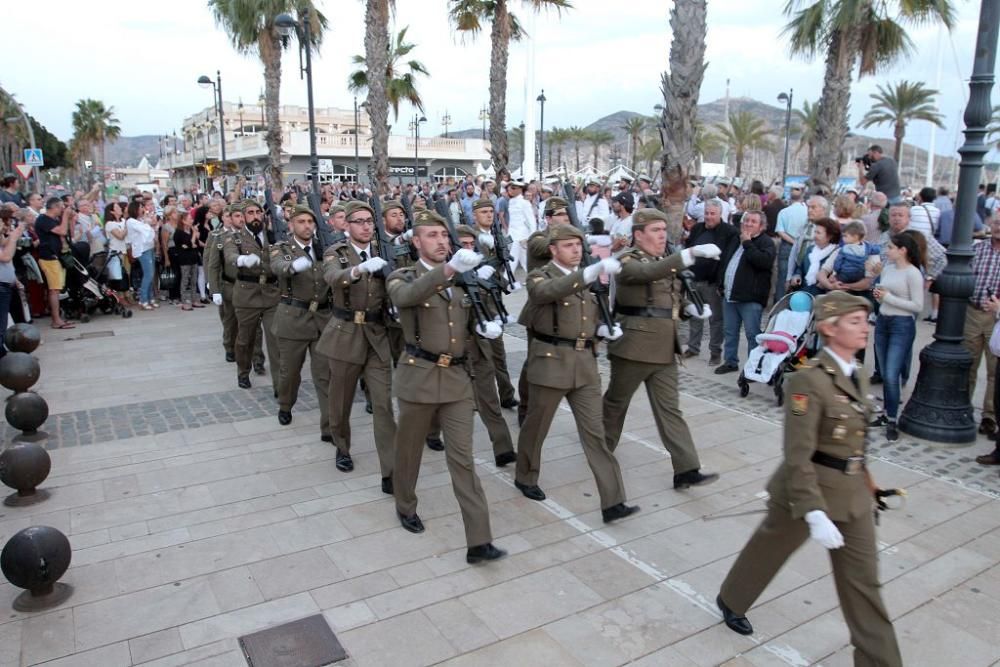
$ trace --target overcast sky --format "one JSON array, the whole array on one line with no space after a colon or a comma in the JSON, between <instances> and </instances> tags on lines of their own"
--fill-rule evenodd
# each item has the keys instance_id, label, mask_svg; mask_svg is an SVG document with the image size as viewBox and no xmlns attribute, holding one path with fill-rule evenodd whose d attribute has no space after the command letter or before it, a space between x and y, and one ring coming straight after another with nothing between
<instances>
[{"instance_id":1,"label":"overcast sky","mask_svg":"<svg viewBox=\"0 0 1000 667\"><path fill-rule=\"evenodd\" d=\"M71 113L76 100L90 96L113 106L125 135L165 134L180 128L183 118L211 104L211 93L196 85L197 76L222 71L224 98L235 103L241 97L252 115L263 84L259 59L236 55L223 31L215 25L205 0L64 2L52 16L40 15L41 5L24 1L5 6L7 67L0 77L0 84L19 99L31 113L63 140L71 137ZM659 99L659 76L668 65L669 29L664 0L633 0L623 3L600 0L573 0L573 11L542 14L536 26L536 87L546 89L545 126L583 125L622 108L649 114ZM794 87L795 107L818 98L822 86L823 62L789 58L781 33L785 0L709 0L708 61L700 102L722 98L729 78L731 97L750 96L772 104L780 92ZM465 43L450 30L444 0L399 0L394 29L409 25L408 39L418 45L412 55L426 65L432 75L420 82L430 134L442 132L440 120L447 109L454 130L480 126L478 111L488 99L489 31ZM331 23L319 55L314 61L316 105L350 108L353 100L346 88L351 55L363 52L363 2L359 0L316 0ZM959 23L942 39L939 105L948 130L937 132L937 152L947 153L962 143L962 115L967 97L979 2L956 0ZM868 108L877 84L909 79L935 86L939 50L937 28L920 26L909 31L918 50L910 60L853 86L851 118L853 127ZM525 97L533 100L539 92L524 90L525 47L513 45L509 64L508 125L520 123ZM305 83L298 77L295 47L283 58L282 103L305 105ZM911 125L906 139L927 147L930 133L926 122ZM411 109L402 109L393 133L405 133ZM890 137L891 127L868 131Z\"/></svg>"}]
</instances>

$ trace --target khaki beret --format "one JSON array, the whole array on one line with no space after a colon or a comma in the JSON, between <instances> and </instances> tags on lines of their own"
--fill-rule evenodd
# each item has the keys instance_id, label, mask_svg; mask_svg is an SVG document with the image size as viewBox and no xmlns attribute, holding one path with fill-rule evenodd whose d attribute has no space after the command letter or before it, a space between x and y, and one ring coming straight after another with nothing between
<instances>
[{"instance_id":1,"label":"khaki beret","mask_svg":"<svg viewBox=\"0 0 1000 667\"><path fill-rule=\"evenodd\" d=\"M399 200L393 200L389 199L382 202L381 206L382 214L385 215L389 210L397 209L405 211L405 208Z\"/></svg>"},{"instance_id":2,"label":"khaki beret","mask_svg":"<svg viewBox=\"0 0 1000 667\"><path fill-rule=\"evenodd\" d=\"M432 210L426 209L422 209L414 215L413 227L428 226L439 226L447 228L448 227L445 219Z\"/></svg>"},{"instance_id":3,"label":"khaki beret","mask_svg":"<svg viewBox=\"0 0 1000 667\"><path fill-rule=\"evenodd\" d=\"M255 207L263 211L263 206L254 199L247 199L242 202L242 210L245 211L251 207Z\"/></svg>"},{"instance_id":4,"label":"khaki beret","mask_svg":"<svg viewBox=\"0 0 1000 667\"><path fill-rule=\"evenodd\" d=\"M345 206L340 204L335 204L330 207L329 212L331 216L337 213L342 212L346 212Z\"/></svg>"},{"instance_id":5,"label":"khaki beret","mask_svg":"<svg viewBox=\"0 0 1000 667\"><path fill-rule=\"evenodd\" d=\"M568 225L558 225L553 227L549 227L549 244L551 245L559 241L577 239L582 241L584 237L583 233L575 227L567 224Z\"/></svg>"},{"instance_id":6,"label":"khaki beret","mask_svg":"<svg viewBox=\"0 0 1000 667\"><path fill-rule=\"evenodd\" d=\"M370 205L366 202L358 200L351 200L344 205L343 210L349 218L354 213L360 210L366 210L374 216L374 211ZM332 208L331 213L332 215Z\"/></svg>"},{"instance_id":7,"label":"khaki beret","mask_svg":"<svg viewBox=\"0 0 1000 667\"><path fill-rule=\"evenodd\" d=\"M306 205L300 204L294 206L291 211L288 217L289 221L293 219L299 215L303 214L307 214L313 218L314 224L317 220L316 216L312 209Z\"/></svg>"},{"instance_id":8,"label":"khaki beret","mask_svg":"<svg viewBox=\"0 0 1000 667\"><path fill-rule=\"evenodd\" d=\"M841 316L862 309L870 313L872 307L870 301L860 296L853 295L841 290L834 290L816 298L815 303L815 312L818 319L823 320Z\"/></svg>"},{"instance_id":9,"label":"khaki beret","mask_svg":"<svg viewBox=\"0 0 1000 667\"><path fill-rule=\"evenodd\" d=\"M474 238L478 238L478 234L472 227L463 224L456 227L456 234L459 236L465 236Z\"/></svg>"},{"instance_id":10,"label":"khaki beret","mask_svg":"<svg viewBox=\"0 0 1000 667\"><path fill-rule=\"evenodd\" d=\"M494 208L493 201L489 198L481 198L473 203L472 208L473 210L477 210L483 208Z\"/></svg>"},{"instance_id":11,"label":"khaki beret","mask_svg":"<svg viewBox=\"0 0 1000 667\"><path fill-rule=\"evenodd\" d=\"M569 204L565 199L557 196L553 196L545 200L544 215L549 216L553 215L560 209L566 209Z\"/></svg>"},{"instance_id":12,"label":"khaki beret","mask_svg":"<svg viewBox=\"0 0 1000 667\"><path fill-rule=\"evenodd\" d=\"M225 212L232 213L237 212L242 213L243 209L243 205L240 201L236 203L230 204L225 207Z\"/></svg>"},{"instance_id":13,"label":"khaki beret","mask_svg":"<svg viewBox=\"0 0 1000 667\"><path fill-rule=\"evenodd\" d=\"M655 208L644 208L635 212L632 217L632 230L642 229L647 225L660 221L667 222L668 219L665 213Z\"/></svg>"}]
</instances>

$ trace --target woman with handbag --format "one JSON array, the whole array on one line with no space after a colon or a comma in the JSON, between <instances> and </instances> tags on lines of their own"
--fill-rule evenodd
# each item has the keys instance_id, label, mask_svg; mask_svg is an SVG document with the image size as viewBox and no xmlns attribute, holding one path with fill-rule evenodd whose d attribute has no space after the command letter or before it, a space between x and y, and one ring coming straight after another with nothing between
<instances>
[{"instance_id":1,"label":"woman with handbag","mask_svg":"<svg viewBox=\"0 0 1000 667\"><path fill-rule=\"evenodd\" d=\"M144 210L142 200L135 199L128 204L126 225L127 233L127 241L131 248L131 255L133 259L138 261L142 273L139 294L140 307L144 310L151 310L160 306L153 300L153 281L155 270L154 250L156 237L153 227L154 218L152 213L149 209Z\"/></svg>"}]
</instances>

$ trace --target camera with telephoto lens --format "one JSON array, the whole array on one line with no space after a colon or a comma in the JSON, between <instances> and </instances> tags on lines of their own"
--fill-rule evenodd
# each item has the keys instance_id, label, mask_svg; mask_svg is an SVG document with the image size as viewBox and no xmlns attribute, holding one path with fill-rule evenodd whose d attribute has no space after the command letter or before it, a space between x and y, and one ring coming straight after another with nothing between
<instances>
[{"instance_id":1,"label":"camera with telephoto lens","mask_svg":"<svg viewBox=\"0 0 1000 667\"><path fill-rule=\"evenodd\" d=\"M866 153L865 155L855 158L855 163L862 163L868 169L871 165L871 159Z\"/></svg>"}]
</instances>

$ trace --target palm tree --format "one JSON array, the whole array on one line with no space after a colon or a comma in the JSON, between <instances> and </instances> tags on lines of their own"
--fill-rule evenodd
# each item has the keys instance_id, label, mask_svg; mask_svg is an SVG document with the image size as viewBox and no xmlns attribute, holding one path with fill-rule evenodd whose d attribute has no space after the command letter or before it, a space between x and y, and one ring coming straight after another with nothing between
<instances>
[{"instance_id":1,"label":"palm tree","mask_svg":"<svg viewBox=\"0 0 1000 667\"><path fill-rule=\"evenodd\" d=\"M817 138L819 119L819 103L812 104L808 101L804 101L802 109L795 109L792 113L798 124L799 138L799 142L795 152L796 157L804 147L807 151L807 164L811 165L812 163L815 145Z\"/></svg>"},{"instance_id":2,"label":"palm tree","mask_svg":"<svg viewBox=\"0 0 1000 667\"><path fill-rule=\"evenodd\" d=\"M384 76L369 77L368 84L367 106L372 134L372 176L374 181L372 188L382 195L389 193L389 184L388 139L389 135L388 114L387 82ZM390 47L388 28L390 10L395 10L395 0L366 0L364 48L366 64L371 72L387 72L389 63Z\"/></svg>"},{"instance_id":3,"label":"palm tree","mask_svg":"<svg viewBox=\"0 0 1000 667\"><path fill-rule=\"evenodd\" d=\"M645 174L652 174L654 169L654 164L658 159L662 159L663 147L659 137L651 137L640 145L638 154L639 158L645 165Z\"/></svg>"},{"instance_id":4,"label":"palm tree","mask_svg":"<svg viewBox=\"0 0 1000 667\"><path fill-rule=\"evenodd\" d=\"M450 0L449 17L457 30L474 38L482 30L485 23L491 23L490 95L489 109L490 121L490 150L494 168L497 172L506 167L509 157L505 131L506 125L506 110L507 68L510 41L520 41L526 34L515 14L509 10L510 0ZM552 8L558 12L573 7L568 0L521 0L533 11Z\"/></svg>"},{"instance_id":5,"label":"palm tree","mask_svg":"<svg viewBox=\"0 0 1000 667\"><path fill-rule=\"evenodd\" d=\"M281 153L282 137L279 113L279 100L282 50L288 46L289 40L281 36L275 24L276 16L295 10L300 16L308 11L311 25L311 48L319 48L327 23L326 17L316 9L311 0L257 0L253 2L242 0L207 0L217 24L226 31L235 50L243 55L254 55L260 58L264 71L264 84L265 110L267 131L265 137L269 155L269 172L272 189L280 193L283 187L281 167Z\"/></svg>"},{"instance_id":6,"label":"palm tree","mask_svg":"<svg viewBox=\"0 0 1000 667\"><path fill-rule=\"evenodd\" d=\"M885 123L893 125L895 143L894 158L898 165L900 159L907 122L921 120L929 122L944 130L943 117L937 110L933 98L938 94L937 90L925 88L922 82L902 81L895 85L877 86L879 93L869 95L876 103L864 116L859 127L866 128Z\"/></svg>"},{"instance_id":7,"label":"palm tree","mask_svg":"<svg viewBox=\"0 0 1000 667\"><path fill-rule=\"evenodd\" d=\"M747 148L758 147L772 149L768 139L771 134L764 120L748 111L740 110L731 114L729 118L729 125L716 124L715 128L719 133L726 144L735 148L735 176L740 176Z\"/></svg>"},{"instance_id":8,"label":"palm tree","mask_svg":"<svg viewBox=\"0 0 1000 667\"><path fill-rule=\"evenodd\" d=\"M628 137L630 142L630 167L633 172L635 171L637 162L637 154L638 146L642 138L642 134L647 124L645 117L640 115L627 119L619 128L624 131Z\"/></svg>"},{"instance_id":9,"label":"palm tree","mask_svg":"<svg viewBox=\"0 0 1000 667\"><path fill-rule=\"evenodd\" d=\"M424 111L423 102L416 85L416 75L430 75L425 66L417 60L409 60L404 63L399 62L408 55L417 45L405 42L408 26L400 30L395 39L390 45L385 72L385 84L387 101L393 111L394 119L398 120L399 104L405 100L422 112ZM354 55L351 63L363 67L350 74L348 81L348 88L351 93L360 94L368 90L368 70L365 56ZM407 71L403 72L404 66Z\"/></svg>"},{"instance_id":10,"label":"palm tree","mask_svg":"<svg viewBox=\"0 0 1000 667\"><path fill-rule=\"evenodd\" d=\"M587 140L587 131L578 126L574 126L567 129L568 135L567 140L573 144L575 153L575 170L580 171L580 144Z\"/></svg>"},{"instance_id":11,"label":"palm tree","mask_svg":"<svg viewBox=\"0 0 1000 667\"><path fill-rule=\"evenodd\" d=\"M13 164L20 161L21 149L28 144L28 137L26 128L21 118L21 108L14 96L0 88L0 167L5 173L13 170ZM6 120L12 118L11 123Z\"/></svg>"},{"instance_id":12,"label":"palm tree","mask_svg":"<svg viewBox=\"0 0 1000 667\"><path fill-rule=\"evenodd\" d=\"M859 77L874 74L913 52L913 44L905 30L906 25L917 25L938 21L950 30L955 23L955 13L953 0L789 0L784 13L791 18L784 31L790 38L792 53L810 58L825 50L826 64L823 89L819 103L819 117L814 153L809 169L814 187L831 186L839 175L840 152L848 130L847 119L852 73L857 65Z\"/></svg>"},{"instance_id":13,"label":"palm tree","mask_svg":"<svg viewBox=\"0 0 1000 667\"><path fill-rule=\"evenodd\" d=\"M596 130L587 133L586 139L591 145L593 149L594 169L598 170L598 164L600 148L610 143L614 140L614 136L606 131Z\"/></svg>"},{"instance_id":14,"label":"palm tree","mask_svg":"<svg viewBox=\"0 0 1000 667\"><path fill-rule=\"evenodd\" d=\"M693 167L695 174L700 174L703 160L705 155L725 148L725 141L716 134L706 129L701 123L696 121L694 128L694 140L693 142L695 157L690 166Z\"/></svg>"},{"instance_id":15,"label":"palm tree","mask_svg":"<svg viewBox=\"0 0 1000 667\"><path fill-rule=\"evenodd\" d=\"M105 107L103 102L88 98L76 101L76 109L72 114L72 123L74 130L74 135L80 151L87 149L93 151L94 161L97 165L98 170L103 169L105 162L105 142L115 142L120 136L121 132L118 119L114 115L114 107Z\"/></svg>"},{"instance_id":16,"label":"palm tree","mask_svg":"<svg viewBox=\"0 0 1000 667\"><path fill-rule=\"evenodd\" d=\"M696 156L695 129L698 100L706 66L705 60L707 21L706 0L675 0L669 19L672 37L669 53L669 73L665 72L661 75L662 111L654 126L659 129L659 136L643 145L643 154L649 156L658 148L660 155L662 205L671 220L682 221L691 164ZM646 157L651 176L653 158Z\"/></svg>"}]
</instances>

